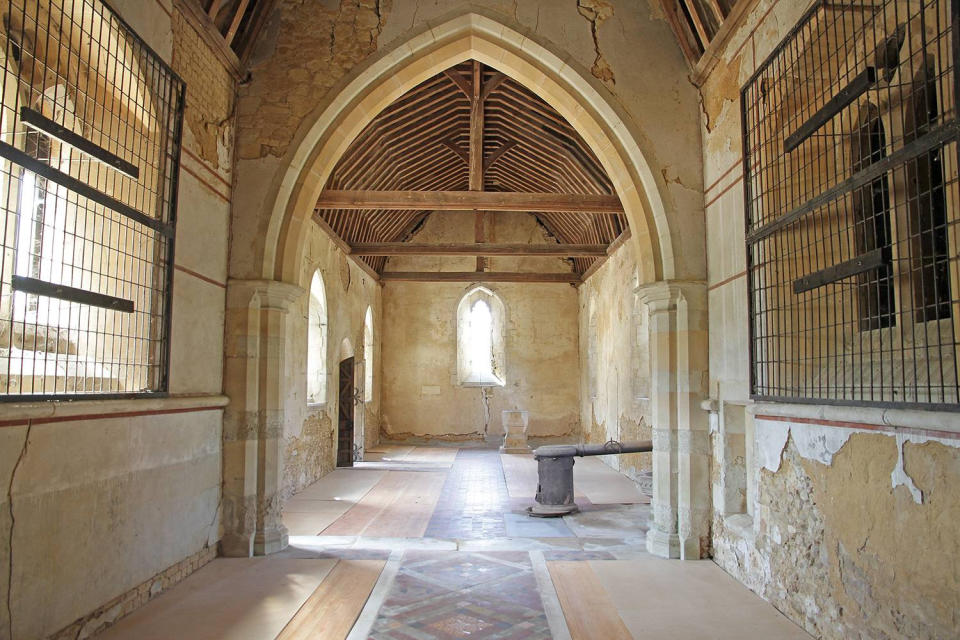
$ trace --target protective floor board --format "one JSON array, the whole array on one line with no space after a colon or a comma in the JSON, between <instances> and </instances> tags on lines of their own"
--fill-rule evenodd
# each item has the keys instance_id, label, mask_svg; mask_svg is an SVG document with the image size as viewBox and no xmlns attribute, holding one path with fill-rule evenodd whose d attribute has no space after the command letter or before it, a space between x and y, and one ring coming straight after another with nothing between
<instances>
[{"instance_id":1,"label":"protective floor board","mask_svg":"<svg viewBox=\"0 0 960 640\"><path fill-rule=\"evenodd\" d=\"M590 640L594 639L615 640L629 640L633 638L621 619L608 593L596 576L588 562L571 562L555 561L546 563L559 599L572 640ZM682 635L670 635L663 638L686 638ZM638 597L639 592L633 592L634 599ZM658 638L662 636L636 636Z\"/></svg>"},{"instance_id":2,"label":"protective floor board","mask_svg":"<svg viewBox=\"0 0 960 640\"><path fill-rule=\"evenodd\" d=\"M411 537L422 537L443 485L445 473L441 472L388 472L379 483L365 495L363 499L322 532L323 535L348 535Z\"/></svg>"},{"instance_id":3,"label":"protective floor board","mask_svg":"<svg viewBox=\"0 0 960 640\"><path fill-rule=\"evenodd\" d=\"M766 602L743 586L710 561L684 562L646 556L628 561L589 561L597 580L604 586L626 627L638 638L673 638L723 640L809 640L810 636Z\"/></svg>"},{"instance_id":4,"label":"protective floor board","mask_svg":"<svg viewBox=\"0 0 960 640\"><path fill-rule=\"evenodd\" d=\"M344 501L298 500L294 498L284 505L283 516L284 523L290 535L317 535L340 517L353 506L353 503Z\"/></svg>"},{"instance_id":5,"label":"protective floor board","mask_svg":"<svg viewBox=\"0 0 960 640\"><path fill-rule=\"evenodd\" d=\"M384 477L387 471L375 470L336 469L297 494L292 499L331 500L357 502L374 486Z\"/></svg>"},{"instance_id":6,"label":"protective floor board","mask_svg":"<svg viewBox=\"0 0 960 640\"><path fill-rule=\"evenodd\" d=\"M630 479L604 464L599 457L577 458L574 467L574 474L575 494L582 493L594 504L637 503L646 503L650 500L640 492L636 484Z\"/></svg>"},{"instance_id":7,"label":"protective floor board","mask_svg":"<svg viewBox=\"0 0 960 640\"><path fill-rule=\"evenodd\" d=\"M385 560L341 560L303 605L278 636L276 640L343 640L350 631L372 590L385 564Z\"/></svg>"},{"instance_id":8,"label":"protective floor board","mask_svg":"<svg viewBox=\"0 0 960 640\"><path fill-rule=\"evenodd\" d=\"M522 454L501 454L500 456L510 498L531 498L535 496L538 483L537 463L531 455Z\"/></svg>"},{"instance_id":9,"label":"protective floor board","mask_svg":"<svg viewBox=\"0 0 960 640\"><path fill-rule=\"evenodd\" d=\"M364 452L364 461L394 461L402 459L408 453L413 450L414 446L402 445L389 445L381 444L372 449L366 449Z\"/></svg>"},{"instance_id":10,"label":"protective floor board","mask_svg":"<svg viewBox=\"0 0 960 640\"><path fill-rule=\"evenodd\" d=\"M436 447L419 446L411 448L413 449L402 456L402 461L406 463L419 462L438 464L452 464L457 455L459 449L454 447Z\"/></svg>"},{"instance_id":11,"label":"protective floor board","mask_svg":"<svg viewBox=\"0 0 960 640\"><path fill-rule=\"evenodd\" d=\"M199 570L170 591L160 596L104 632L99 638L117 640L135 638L139 640L202 639L259 640L276 636L335 566L337 561L332 559L283 559L262 557L249 559L219 558Z\"/></svg>"}]
</instances>

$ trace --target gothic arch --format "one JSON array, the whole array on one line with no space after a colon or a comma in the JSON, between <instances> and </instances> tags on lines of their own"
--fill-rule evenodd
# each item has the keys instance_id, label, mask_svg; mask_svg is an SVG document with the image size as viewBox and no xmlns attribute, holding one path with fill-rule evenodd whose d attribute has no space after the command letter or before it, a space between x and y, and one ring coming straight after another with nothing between
<instances>
[{"instance_id":1,"label":"gothic arch","mask_svg":"<svg viewBox=\"0 0 960 640\"><path fill-rule=\"evenodd\" d=\"M272 195L267 199L266 228L261 267L262 278L294 282L299 271L306 234L303 229L310 224L315 205L333 167L354 138L387 105L424 80L464 60L475 59L506 74L535 91L569 121L597 155L614 184L632 229L632 242L637 243L641 277L644 282L676 278L675 252L668 222L674 212L661 172L646 159L655 155L642 135L634 135L626 120L612 104L611 95L536 41L483 15L467 13L426 30L362 67L337 95L307 118L275 179Z\"/></svg>"}]
</instances>

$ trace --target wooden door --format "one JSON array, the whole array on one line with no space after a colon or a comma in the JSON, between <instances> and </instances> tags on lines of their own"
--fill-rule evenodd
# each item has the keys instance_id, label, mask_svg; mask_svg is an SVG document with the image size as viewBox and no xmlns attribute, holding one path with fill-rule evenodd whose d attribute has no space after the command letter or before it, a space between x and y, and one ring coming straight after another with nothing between
<instances>
[{"instance_id":1,"label":"wooden door","mask_svg":"<svg viewBox=\"0 0 960 640\"><path fill-rule=\"evenodd\" d=\"M342 361L339 368L339 397L337 467L353 467L354 427L354 358L350 357Z\"/></svg>"}]
</instances>

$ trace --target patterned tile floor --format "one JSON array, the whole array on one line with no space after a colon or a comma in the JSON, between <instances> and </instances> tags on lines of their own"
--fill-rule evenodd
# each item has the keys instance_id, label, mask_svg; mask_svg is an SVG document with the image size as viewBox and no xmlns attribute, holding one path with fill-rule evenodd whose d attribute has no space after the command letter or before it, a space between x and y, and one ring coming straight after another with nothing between
<instances>
[{"instance_id":1,"label":"patterned tile floor","mask_svg":"<svg viewBox=\"0 0 960 640\"><path fill-rule=\"evenodd\" d=\"M529 551L489 551L479 552L408 550L403 552L396 576L379 610L368 637L378 640L442 640L467 638L532 640L552 637ZM459 450L451 466L423 537L464 541L490 541L509 538L573 538L574 534L561 519L532 519L524 513L530 499L510 499L500 457L496 450ZM564 559L591 559L610 554L569 550L562 555Z\"/></svg>"},{"instance_id":2,"label":"patterned tile floor","mask_svg":"<svg viewBox=\"0 0 960 640\"><path fill-rule=\"evenodd\" d=\"M369 637L378 640L395 640L426 639L449 640L466 638L503 639L547 639L551 636L529 555L525 552L500 552L478 553L409 551L405 555L391 590L384 602Z\"/></svg>"},{"instance_id":3,"label":"patterned tile floor","mask_svg":"<svg viewBox=\"0 0 960 640\"><path fill-rule=\"evenodd\" d=\"M427 528L426 537L459 539L503 537L507 535L503 514L510 510L510 501L498 452L494 450L460 450L448 474L439 499Z\"/></svg>"}]
</instances>

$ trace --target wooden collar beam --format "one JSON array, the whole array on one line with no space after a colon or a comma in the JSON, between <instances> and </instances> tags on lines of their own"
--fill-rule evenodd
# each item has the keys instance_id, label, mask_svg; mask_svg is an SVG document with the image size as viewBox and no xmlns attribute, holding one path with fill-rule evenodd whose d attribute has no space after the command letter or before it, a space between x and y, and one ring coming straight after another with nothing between
<instances>
[{"instance_id":1,"label":"wooden collar beam","mask_svg":"<svg viewBox=\"0 0 960 640\"><path fill-rule=\"evenodd\" d=\"M407 255L430 256L516 256L539 257L605 257L607 253L607 245L589 244L505 244L483 243L458 243L424 244L400 242L364 243L351 245L350 252L356 256L400 256Z\"/></svg>"},{"instance_id":2,"label":"wooden collar beam","mask_svg":"<svg viewBox=\"0 0 960 640\"><path fill-rule=\"evenodd\" d=\"M399 210L468 211L576 212L589 213L622 213L623 209L617 196L599 195L508 192L456 191L383 191L361 190L335 190L327 189L322 192L317 204L318 209L363 210L380 209Z\"/></svg>"},{"instance_id":3,"label":"wooden collar beam","mask_svg":"<svg viewBox=\"0 0 960 640\"><path fill-rule=\"evenodd\" d=\"M570 284L576 285L582 282L581 277L574 273L544 273L510 272L392 272L387 271L381 274L381 282L492 282L543 283Z\"/></svg>"}]
</instances>

